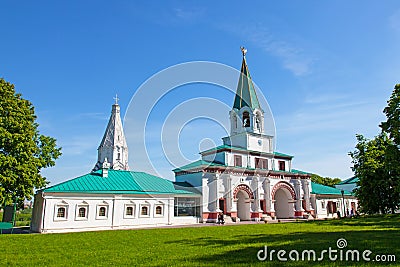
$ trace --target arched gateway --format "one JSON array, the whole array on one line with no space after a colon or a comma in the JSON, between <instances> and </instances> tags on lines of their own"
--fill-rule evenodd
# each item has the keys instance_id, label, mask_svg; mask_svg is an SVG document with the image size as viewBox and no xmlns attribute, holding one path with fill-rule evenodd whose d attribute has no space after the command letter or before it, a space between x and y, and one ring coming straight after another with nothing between
<instances>
[{"instance_id":1,"label":"arched gateway","mask_svg":"<svg viewBox=\"0 0 400 267\"><path fill-rule=\"evenodd\" d=\"M278 218L292 218L295 216L294 209L294 205L296 198L295 192L291 185L285 182L278 182L274 187L272 191L274 205L275 215Z\"/></svg>"},{"instance_id":2,"label":"arched gateway","mask_svg":"<svg viewBox=\"0 0 400 267\"><path fill-rule=\"evenodd\" d=\"M242 221L251 220L251 213L250 209L251 207L251 203L254 198L253 192L252 191L247 185L241 184L235 188L233 195L237 202L237 217Z\"/></svg>"}]
</instances>

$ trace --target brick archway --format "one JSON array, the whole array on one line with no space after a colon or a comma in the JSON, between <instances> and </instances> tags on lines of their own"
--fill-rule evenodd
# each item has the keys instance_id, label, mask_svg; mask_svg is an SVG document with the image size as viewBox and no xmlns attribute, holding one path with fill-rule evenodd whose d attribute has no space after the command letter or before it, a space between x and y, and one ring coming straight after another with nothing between
<instances>
[{"instance_id":1,"label":"brick archway","mask_svg":"<svg viewBox=\"0 0 400 267\"><path fill-rule=\"evenodd\" d=\"M275 199L275 194L277 190L283 188L281 189L286 189L290 194L293 200L296 200L296 194L293 188L289 183L285 182L278 182L273 188L271 192L272 199Z\"/></svg>"},{"instance_id":2,"label":"brick archway","mask_svg":"<svg viewBox=\"0 0 400 267\"><path fill-rule=\"evenodd\" d=\"M237 199L237 195L239 191L243 191L247 193L250 199L254 199L254 196L252 191L249 186L248 186L244 184L241 184L237 186L234 191L233 194L234 199Z\"/></svg>"}]
</instances>

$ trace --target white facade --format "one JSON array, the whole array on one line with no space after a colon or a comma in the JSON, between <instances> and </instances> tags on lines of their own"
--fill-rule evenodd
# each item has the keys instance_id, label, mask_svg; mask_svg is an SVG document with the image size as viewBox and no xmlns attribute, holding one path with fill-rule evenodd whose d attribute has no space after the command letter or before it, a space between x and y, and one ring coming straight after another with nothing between
<instances>
[{"instance_id":1,"label":"white facade","mask_svg":"<svg viewBox=\"0 0 400 267\"><path fill-rule=\"evenodd\" d=\"M345 196L344 199L338 195L320 195L312 194L311 197L312 205L315 211L315 216L317 219L332 218L338 218L338 210L341 217L346 216L352 216L356 215L358 208L358 200L354 197Z\"/></svg>"},{"instance_id":2,"label":"white facade","mask_svg":"<svg viewBox=\"0 0 400 267\"><path fill-rule=\"evenodd\" d=\"M41 233L71 232L80 231L90 231L150 227L177 224L197 223L199 218L191 216L185 216L179 217L174 215L174 196L161 196L125 195L103 194L68 194L56 193L52 194L44 193L35 196L32 225L31 226L31 231Z\"/></svg>"}]
</instances>

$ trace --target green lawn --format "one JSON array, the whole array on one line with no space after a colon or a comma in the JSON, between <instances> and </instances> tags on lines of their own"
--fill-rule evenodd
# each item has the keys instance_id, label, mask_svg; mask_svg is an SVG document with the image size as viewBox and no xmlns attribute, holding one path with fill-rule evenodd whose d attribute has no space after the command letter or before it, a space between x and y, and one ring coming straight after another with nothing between
<instances>
[{"instance_id":1,"label":"green lawn","mask_svg":"<svg viewBox=\"0 0 400 267\"><path fill-rule=\"evenodd\" d=\"M89 265L104 266L119 266L123 265L136 266L140 265L145 266L248 266L254 265L267 266L281 266L289 264L278 261L275 253L273 262L267 261L260 262L257 258L257 252L266 245L271 249L277 250L284 249L288 252L295 249L301 252L306 249L315 250L319 253L323 250L328 248L337 249L336 242L339 238L346 238L348 246L342 250L355 249L362 251L368 249L373 252L371 258L378 254L394 254L400 263L400 216L391 216L309 222L264 224L179 228L173 228L92 232L59 234L0 235L1 266L17 265L26 266L44 265L49 266L85 266ZM366 266L376 266L378 262L332 262L328 260L321 262L288 262L293 266L315 265Z\"/></svg>"}]
</instances>

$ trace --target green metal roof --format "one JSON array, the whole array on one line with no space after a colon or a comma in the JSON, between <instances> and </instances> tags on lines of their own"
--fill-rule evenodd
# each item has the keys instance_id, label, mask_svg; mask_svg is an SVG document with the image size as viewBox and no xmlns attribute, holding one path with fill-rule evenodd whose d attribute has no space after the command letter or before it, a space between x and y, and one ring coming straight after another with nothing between
<instances>
[{"instance_id":1,"label":"green metal roof","mask_svg":"<svg viewBox=\"0 0 400 267\"><path fill-rule=\"evenodd\" d=\"M236 150L238 151L260 153L260 151L248 150L244 148L232 146L226 145L221 145L204 151L201 151L200 154L210 153L211 152L219 150ZM291 155L278 152L273 152L273 155L279 157L285 157L292 158L295 157ZM267 154L269 153L265 153L263 154Z\"/></svg>"},{"instance_id":2,"label":"green metal roof","mask_svg":"<svg viewBox=\"0 0 400 267\"><path fill-rule=\"evenodd\" d=\"M241 73L240 75L233 107L239 110L243 107L247 106L254 110L256 108L260 109L260 105L256 93L248 68L245 56L243 56L242 64L241 69Z\"/></svg>"},{"instance_id":3,"label":"green metal roof","mask_svg":"<svg viewBox=\"0 0 400 267\"><path fill-rule=\"evenodd\" d=\"M210 166L213 167L213 166L222 167L227 167L245 170L255 170L272 171L276 173L298 174L304 174L309 175L310 173L305 172L294 169L293 168L290 172L278 170L258 169L247 167L229 166L227 165L218 163L205 161L203 160L199 160L183 166L172 170L174 171L172 172L178 172L194 170L199 169L204 169Z\"/></svg>"},{"instance_id":4,"label":"green metal roof","mask_svg":"<svg viewBox=\"0 0 400 267\"><path fill-rule=\"evenodd\" d=\"M225 166L227 165L211 162L210 162L202 160L198 160L193 162L178 168L173 169L173 172L177 172L189 170L210 166Z\"/></svg>"},{"instance_id":5,"label":"green metal roof","mask_svg":"<svg viewBox=\"0 0 400 267\"><path fill-rule=\"evenodd\" d=\"M295 169L292 169L291 171L292 173L303 174L311 175L313 173L310 173L303 171Z\"/></svg>"},{"instance_id":6,"label":"green metal roof","mask_svg":"<svg viewBox=\"0 0 400 267\"><path fill-rule=\"evenodd\" d=\"M153 175L142 172L127 171L121 170L114 170L110 169L108 173L108 177L102 177L101 170L96 171L56 185L43 189L43 192L82 193L107 193L114 194L112 193L127 194L194 194L191 189L185 191L183 187L176 189L172 181L167 180Z\"/></svg>"},{"instance_id":7,"label":"green metal roof","mask_svg":"<svg viewBox=\"0 0 400 267\"><path fill-rule=\"evenodd\" d=\"M274 156L287 157L293 158L294 156L282 153L278 152L274 152Z\"/></svg>"},{"instance_id":8,"label":"green metal roof","mask_svg":"<svg viewBox=\"0 0 400 267\"><path fill-rule=\"evenodd\" d=\"M328 195L340 195L341 197L341 190L339 189L323 185L317 183L311 182L312 190L311 194ZM349 196L353 195L349 192L345 190L344 191L344 195Z\"/></svg>"},{"instance_id":9,"label":"green metal roof","mask_svg":"<svg viewBox=\"0 0 400 267\"><path fill-rule=\"evenodd\" d=\"M349 178L337 184L338 185L352 184L356 184L359 180L360 179L356 177L352 177L350 178Z\"/></svg>"}]
</instances>

